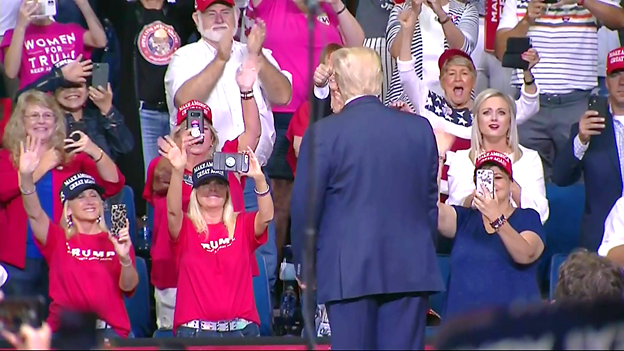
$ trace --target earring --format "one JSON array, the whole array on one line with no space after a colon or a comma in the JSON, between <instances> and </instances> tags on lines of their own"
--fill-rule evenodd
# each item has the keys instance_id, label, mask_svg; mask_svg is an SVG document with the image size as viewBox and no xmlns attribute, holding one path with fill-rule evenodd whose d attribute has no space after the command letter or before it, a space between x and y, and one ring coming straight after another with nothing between
<instances>
[{"instance_id":1,"label":"earring","mask_svg":"<svg viewBox=\"0 0 624 351\"><path fill-rule=\"evenodd\" d=\"M101 221L101 217L100 215L97 219L97 220L98 225Z\"/></svg>"},{"instance_id":2,"label":"earring","mask_svg":"<svg viewBox=\"0 0 624 351\"><path fill-rule=\"evenodd\" d=\"M68 215L67 218L67 224L68 228L71 228L73 225L73 223L71 215Z\"/></svg>"}]
</instances>

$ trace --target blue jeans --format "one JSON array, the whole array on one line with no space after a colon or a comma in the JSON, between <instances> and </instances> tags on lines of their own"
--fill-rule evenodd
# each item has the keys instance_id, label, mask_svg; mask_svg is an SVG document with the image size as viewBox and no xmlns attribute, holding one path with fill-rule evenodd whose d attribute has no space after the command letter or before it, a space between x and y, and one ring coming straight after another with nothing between
<instances>
[{"instance_id":1,"label":"blue jeans","mask_svg":"<svg viewBox=\"0 0 624 351\"><path fill-rule=\"evenodd\" d=\"M157 142L158 138L169 135L170 131L170 126L169 113L144 109L139 109L139 111L141 126L142 146L144 162L144 176L146 175L149 164L155 157L159 156Z\"/></svg>"},{"instance_id":2,"label":"blue jeans","mask_svg":"<svg viewBox=\"0 0 624 351\"><path fill-rule=\"evenodd\" d=\"M256 250L256 254L260 254L264 257L267 267L267 273L269 280L269 285L272 297L273 297L274 293L276 279L277 259L276 236L274 223L273 221L269 224L268 231L268 238L267 242ZM253 179L247 178L245 182L244 196L245 208L246 212L257 211L258 209L257 196L254 191L255 183ZM265 178L269 181L265 170Z\"/></svg>"},{"instance_id":3,"label":"blue jeans","mask_svg":"<svg viewBox=\"0 0 624 351\"><path fill-rule=\"evenodd\" d=\"M207 337L212 338L235 337L259 337L260 335L259 327L256 323L251 323L244 328L244 329L236 331L222 332L202 330L185 327L181 327L177 328L175 337Z\"/></svg>"},{"instance_id":4,"label":"blue jeans","mask_svg":"<svg viewBox=\"0 0 624 351\"><path fill-rule=\"evenodd\" d=\"M8 280L2 287L2 292L8 297L34 297L41 296L48 299L48 267L44 259L40 258L26 258L24 269L20 269L14 266L4 263L2 265L8 273Z\"/></svg>"}]
</instances>

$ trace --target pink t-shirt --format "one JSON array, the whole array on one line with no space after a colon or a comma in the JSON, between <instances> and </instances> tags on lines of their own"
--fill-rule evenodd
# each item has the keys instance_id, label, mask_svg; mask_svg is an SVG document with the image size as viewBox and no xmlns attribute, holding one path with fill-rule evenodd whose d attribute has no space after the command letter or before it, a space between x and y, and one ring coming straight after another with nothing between
<instances>
[{"instance_id":1,"label":"pink t-shirt","mask_svg":"<svg viewBox=\"0 0 624 351\"><path fill-rule=\"evenodd\" d=\"M90 57L90 51L85 46L83 38L86 30L77 24L63 24L56 22L52 22L51 24L43 26L31 24L26 28L20 70L18 76L20 80L20 89L32 83L42 76L49 72L56 65L61 65L75 59L82 53L85 59ZM9 47L12 39L13 29L6 31L0 46L0 50L3 52L2 59L4 62L4 53Z\"/></svg>"},{"instance_id":2,"label":"pink t-shirt","mask_svg":"<svg viewBox=\"0 0 624 351\"><path fill-rule=\"evenodd\" d=\"M262 18L266 24L266 35L264 43L264 47L271 50L274 57L282 69L291 73L293 81L293 90L291 103L286 106L273 106L273 112L287 112L292 113L308 98L310 84L309 80L311 75L308 71L308 61L309 53L307 17L299 9L292 0L263 0L254 10L251 1L246 15L251 19ZM314 68L318 65L321 52L325 46L331 43L342 44L342 39L338 29L338 17L329 4L321 3L321 13L317 18L314 36ZM251 28L246 28L247 32Z\"/></svg>"}]
</instances>

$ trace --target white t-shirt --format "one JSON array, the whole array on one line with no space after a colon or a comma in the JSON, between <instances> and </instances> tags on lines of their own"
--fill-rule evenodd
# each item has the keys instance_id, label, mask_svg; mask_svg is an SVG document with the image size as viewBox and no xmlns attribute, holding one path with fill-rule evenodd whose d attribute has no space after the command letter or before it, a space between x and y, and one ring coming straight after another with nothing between
<instances>
[{"instance_id":1,"label":"white t-shirt","mask_svg":"<svg viewBox=\"0 0 624 351\"><path fill-rule=\"evenodd\" d=\"M597 253L601 256L606 257L609 251L615 247L624 245L624 197L617 200L607 217L605 223L605 229L602 241Z\"/></svg>"},{"instance_id":2,"label":"white t-shirt","mask_svg":"<svg viewBox=\"0 0 624 351\"><path fill-rule=\"evenodd\" d=\"M21 2L20 0L0 0L0 36L4 36L4 34L7 30L15 28Z\"/></svg>"},{"instance_id":3,"label":"white t-shirt","mask_svg":"<svg viewBox=\"0 0 624 351\"><path fill-rule=\"evenodd\" d=\"M244 132L244 124L240 94L240 89L236 81L236 73L248 53L246 45L234 40L230 59L226 64L222 75L205 103L211 108L213 119L213 125L218 133L219 143L217 150L221 150L226 141L235 139ZM165 76L165 86L167 103L169 107L170 119L172 129L176 126L177 116L177 109L174 102L174 96L184 83L198 74L215 58L217 51L201 38L199 41L187 45L178 49L172 57ZM269 103L264 94L258 78L253 89L259 112L262 131L259 143L256 149L256 154L261 165L265 165L271 155L276 136L273 117ZM263 54L276 68L281 69L269 49L263 49ZM282 71L288 79L292 82L292 75L288 72Z\"/></svg>"}]
</instances>

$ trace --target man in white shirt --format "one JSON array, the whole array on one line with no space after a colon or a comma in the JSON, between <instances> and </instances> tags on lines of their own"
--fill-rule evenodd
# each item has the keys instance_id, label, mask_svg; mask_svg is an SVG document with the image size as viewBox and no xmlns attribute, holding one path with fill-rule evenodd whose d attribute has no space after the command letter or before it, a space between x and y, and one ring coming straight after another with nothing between
<instances>
[{"instance_id":1,"label":"man in white shirt","mask_svg":"<svg viewBox=\"0 0 624 351\"><path fill-rule=\"evenodd\" d=\"M193 99L204 102L211 108L213 116L213 124L218 133L220 143L216 150L221 150L225 141L234 139L244 131L244 126L241 103L241 97L253 94L258 104L262 131L255 153L263 167L272 153L275 140L275 132L270 104L286 104L290 102L292 91L291 76L289 72L282 71L269 50L261 48L266 34L263 21L258 21L248 36L246 45L233 39L240 14L233 0L196 0L196 11L193 18L202 37L199 41L187 45L177 50L171 59L165 77L166 98L173 124L177 111L177 107ZM243 62L249 55L257 55L259 64L258 80L251 92L241 92L236 81L236 73ZM273 286L277 264L277 257L274 227L272 223L269 227L269 241L257 250L265 259L271 287ZM244 193L246 211L257 210L257 200L254 191L255 184L252 179L247 179Z\"/></svg>"},{"instance_id":2,"label":"man in white shirt","mask_svg":"<svg viewBox=\"0 0 624 351\"><path fill-rule=\"evenodd\" d=\"M581 114L586 110L591 92L597 85L597 69L598 49L597 29L599 22L611 29L620 29L624 24L624 11L617 0L559 0L556 4L547 3L543 0L506 0L500 19L497 31L495 53L501 61L506 50L508 37L529 37L533 48L540 54L540 62L531 70L540 89L540 108L538 113L518 128L520 141L523 146L538 151L543 161L546 179L550 178L554 158L565 146L570 128ZM518 88L522 83L521 70L516 70L511 83Z\"/></svg>"},{"instance_id":3,"label":"man in white shirt","mask_svg":"<svg viewBox=\"0 0 624 351\"><path fill-rule=\"evenodd\" d=\"M624 266L624 197L621 197L615 204L606 219L603 239L598 250L599 255L608 258L618 265Z\"/></svg>"}]
</instances>

